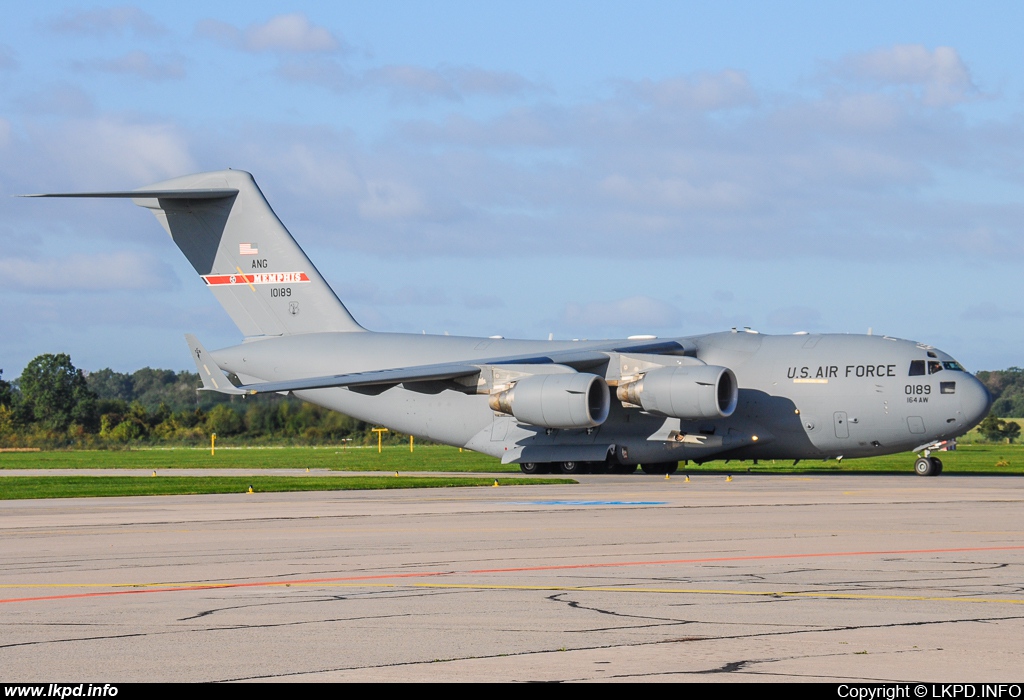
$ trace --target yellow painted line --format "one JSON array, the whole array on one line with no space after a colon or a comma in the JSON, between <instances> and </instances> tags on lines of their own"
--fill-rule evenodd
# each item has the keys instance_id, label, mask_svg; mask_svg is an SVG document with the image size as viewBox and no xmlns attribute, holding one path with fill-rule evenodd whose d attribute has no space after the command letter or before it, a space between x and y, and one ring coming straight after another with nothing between
<instances>
[{"instance_id":1,"label":"yellow painted line","mask_svg":"<svg viewBox=\"0 0 1024 700\"><path fill-rule=\"evenodd\" d=\"M829 379L806 378L794 378L792 383L809 384L829 384Z\"/></svg>"},{"instance_id":2,"label":"yellow painted line","mask_svg":"<svg viewBox=\"0 0 1024 700\"><path fill-rule=\"evenodd\" d=\"M1003 599L927 596L911 596L868 594L851 594L828 592L743 591L737 590L616 587L566 586L530 586L455 584L438 584L418 583L408 585L412 587L462 589L503 590L556 590L571 591L689 594L778 597L837 598L859 600L929 601L936 602L970 602L987 603L1024 604L1024 599Z\"/></svg>"}]
</instances>

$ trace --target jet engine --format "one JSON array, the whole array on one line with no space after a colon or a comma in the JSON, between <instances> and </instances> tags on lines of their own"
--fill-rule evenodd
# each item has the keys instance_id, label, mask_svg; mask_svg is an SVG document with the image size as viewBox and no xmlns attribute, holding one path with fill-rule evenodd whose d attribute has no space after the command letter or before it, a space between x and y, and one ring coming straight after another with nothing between
<instances>
[{"instance_id":1,"label":"jet engine","mask_svg":"<svg viewBox=\"0 0 1024 700\"><path fill-rule=\"evenodd\" d=\"M512 415L520 422L549 428L566 429L590 428L601 425L608 417L610 406L610 392L604 379L594 374L580 373L559 373L528 376L518 380L511 388L491 395L488 403L494 411Z\"/></svg>"},{"instance_id":2,"label":"jet engine","mask_svg":"<svg viewBox=\"0 0 1024 700\"><path fill-rule=\"evenodd\" d=\"M738 401L738 385L734 373L728 368L709 365L692 365L652 369L644 374L638 380L618 385L617 396L622 402L642 407L646 411L666 416L684 419L711 419L729 417L735 409Z\"/></svg>"}]
</instances>

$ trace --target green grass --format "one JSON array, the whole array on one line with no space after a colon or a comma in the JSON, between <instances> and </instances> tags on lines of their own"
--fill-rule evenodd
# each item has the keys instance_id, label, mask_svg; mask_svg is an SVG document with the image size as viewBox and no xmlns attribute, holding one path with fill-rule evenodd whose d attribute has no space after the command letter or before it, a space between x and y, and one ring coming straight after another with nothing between
<instances>
[{"instance_id":1,"label":"green grass","mask_svg":"<svg viewBox=\"0 0 1024 700\"><path fill-rule=\"evenodd\" d=\"M444 472L472 472L486 474L514 474L519 472L518 465L502 465L497 458L444 446L418 446L412 454L406 446L389 446L380 455L375 448L290 447L278 448L219 448L212 457L207 449L192 448L38 452L32 453L0 453L0 469L136 469L145 471L196 468L224 468L261 470L288 469L325 469L351 471L397 471L402 474L427 471ZM710 462L698 467L694 464L680 465L680 470L692 472L813 473L907 473L911 471L915 457L912 452L864 459L836 461L804 460L794 467L791 460L762 460L755 466L752 461ZM957 451L936 453L944 465L944 473L983 474L1024 474L1024 446L999 444L963 444Z\"/></svg>"},{"instance_id":2,"label":"green grass","mask_svg":"<svg viewBox=\"0 0 1024 700\"><path fill-rule=\"evenodd\" d=\"M20 499L91 497L247 493L250 484L256 493L267 492L315 491L493 486L495 478L453 477L292 477L259 476L255 477L196 477L160 476L153 478L129 476L70 476L31 477L15 476L0 478L0 500ZM569 479L501 478L498 483L505 485L564 484L577 482Z\"/></svg>"},{"instance_id":3,"label":"green grass","mask_svg":"<svg viewBox=\"0 0 1024 700\"><path fill-rule=\"evenodd\" d=\"M407 472L424 471L457 472L518 473L517 465L501 465L498 459L478 453L445 446L417 446L411 454L406 446L385 446L379 455L376 448L307 447L257 448L218 448L212 457L209 448L149 448L126 450L91 450L0 453L0 469L133 469L150 470L195 468L280 469L284 468L337 469L349 471L394 471Z\"/></svg>"}]
</instances>

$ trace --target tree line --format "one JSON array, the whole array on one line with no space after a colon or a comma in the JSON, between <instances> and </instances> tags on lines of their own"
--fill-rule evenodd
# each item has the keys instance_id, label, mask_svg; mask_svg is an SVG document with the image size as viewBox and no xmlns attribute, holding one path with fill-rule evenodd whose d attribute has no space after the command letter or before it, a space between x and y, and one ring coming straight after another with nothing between
<instances>
[{"instance_id":1,"label":"tree line","mask_svg":"<svg viewBox=\"0 0 1024 700\"><path fill-rule=\"evenodd\" d=\"M369 424L297 399L278 395L237 397L197 390L201 383L198 373L145 368L130 374L106 369L87 373L75 367L68 354L47 354L34 358L15 382L5 381L0 369L0 447L67 447L94 448L149 444L195 445L207 443L212 433L218 436L218 444L237 442L249 444L324 444L350 440L357 444L377 442ZM393 442L403 437L388 433Z\"/></svg>"},{"instance_id":2,"label":"tree line","mask_svg":"<svg viewBox=\"0 0 1024 700\"><path fill-rule=\"evenodd\" d=\"M325 444L347 440L367 445L377 440L368 423L290 397L261 395L244 398L196 390L202 383L194 372L144 368L130 374L104 369L87 373L75 367L68 354L46 354L34 358L15 382L6 381L0 368L0 447L110 447L137 444L202 444L215 432L220 440L255 443ZM1024 417L1024 369L1013 367L1006 370L977 372L977 377L987 386L994 399L991 415L978 428L987 440L1017 439L1020 431L1018 424L1000 419ZM387 433L389 441L402 441L403 435Z\"/></svg>"}]
</instances>

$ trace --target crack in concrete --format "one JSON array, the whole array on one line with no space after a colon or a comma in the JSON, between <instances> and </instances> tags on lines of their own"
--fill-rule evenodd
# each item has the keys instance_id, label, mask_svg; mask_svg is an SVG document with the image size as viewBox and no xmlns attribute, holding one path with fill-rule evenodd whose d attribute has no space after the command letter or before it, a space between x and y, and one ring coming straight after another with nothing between
<instances>
[{"instance_id":1,"label":"crack in concrete","mask_svg":"<svg viewBox=\"0 0 1024 700\"><path fill-rule=\"evenodd\" d=\"M295 600L277 601L214 608L200 612L194 615L177 619L179 623L223 612L252 608L288 605L300 605L330 602L362 600L377 597L385 597L389 600L432 597L448 595L460 595L463 591L434 590L402 592L390 590L359 592L347 595L339 594L326 595L320 594L312 595L307 592L301 592L306 596Z\"/></svg>"},{"instance_id":2,"label":"crack in concrete","mask_svg":"<svg viewBox=\"0 0 1024 700\"><path fill-rule=\"evenodd\" d=\"M429 660L400 662L362 666L341 667L220 679L219 682L255 680L360 670L368 670L460 661L482 660L570 651L590 651L628 648L700 641L717 641L779 636L792 636L810 633L822 633L966 623L973 622L983 624L1024 619L1024 616L1005 616L891 623L872 625L847 625L825 628L802 629L709 637L697 637L624 644L595 645L565 649L547 649L461 657L443 660ZM681 674L705 674L713 672L756 673L760 675L780 675L743 670L743 666L731 669L726 665L717 669L697 671L670 672L601 677L606 678L621 678ZM745 666L776 661L780 659L737 661ZM607 610L605 614L627 617L638 617ZM867 682L885 679L861 679ZM899 650L900 654L911 650ZM846 657L854 652L842 654ZM912 650L916 652L926 650ZM795 659L804 657L791 657Z\"/></svg>"}]
</instances>

